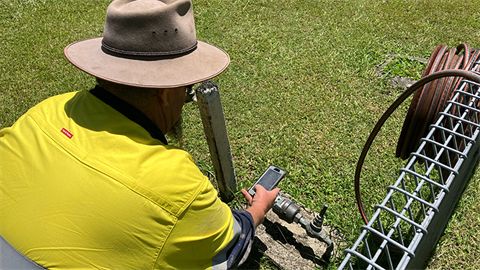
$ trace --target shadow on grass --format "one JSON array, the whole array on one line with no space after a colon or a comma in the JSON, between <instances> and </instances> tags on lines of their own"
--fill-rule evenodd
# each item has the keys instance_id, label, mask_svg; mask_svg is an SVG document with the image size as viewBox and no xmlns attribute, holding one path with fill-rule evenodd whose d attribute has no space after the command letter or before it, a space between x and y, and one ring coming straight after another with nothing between
<instances>
[{"instance_id":1,"label":"shadow on grass","mask_svg":"<svg viewBox=\"0 0 480 270\"><path fill-rule=\"evenodd\" d=\"M396 251L398 249L386 248L380 248L381 241L371 234L367 238L368 244L371 254L371 256L375 257L377 251L381 250L380 256L376 259L375 263L386 269L395 269L398 264L403 256L403 252ZM358 259L353 265L353 269L366 269L370 265L365 261ZM362 251L361 253L368 258L369 257L366 245L363 245Z\"/></svg>"}]
</instances>

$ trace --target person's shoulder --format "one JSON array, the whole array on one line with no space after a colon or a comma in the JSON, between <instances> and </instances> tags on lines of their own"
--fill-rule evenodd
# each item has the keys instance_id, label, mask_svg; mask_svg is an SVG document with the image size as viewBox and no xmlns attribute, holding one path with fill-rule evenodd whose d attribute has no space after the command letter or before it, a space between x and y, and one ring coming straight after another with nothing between
<instances>
[{"instance_id":1,"label":"person's shoulder","mask_svg":"<svg viewBox=\"0 0 480 270\"><path fill-rule=\"evenodd\" d=\"M30 111L37 111L54 110L58 110L58 108L63 108L67 102L73 99L74 98L85 95L88 91L76 91L74 92L69 92L56 95L47 98L40 102L29 110Z\"/></svg>"},{"instance_id":2,"label":"person's shoulder","mask_svg":"<svg viewBox=\"0 0 480 270\"><path fill-rule=\"evenodd\" d=\"M65 102L69 100L78 95L84 95L89 92L87 91L72 91L74 92L69 92L63 93L49 97L39 103L36 107L39 106L43 106L47 104L56 103Z\"/></svg>"}]
</instances>

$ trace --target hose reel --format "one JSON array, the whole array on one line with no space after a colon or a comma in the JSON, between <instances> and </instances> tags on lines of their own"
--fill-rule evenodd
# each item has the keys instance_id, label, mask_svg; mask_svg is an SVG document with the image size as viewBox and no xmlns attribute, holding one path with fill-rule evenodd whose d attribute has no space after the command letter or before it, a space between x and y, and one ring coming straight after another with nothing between
<instances>
[{"instance_id":1,"label":"hose reel","mask_svg":"<svg viewBox=\"0 0 480 270\"><path fill-rule=\"evenodd\" d=\"M440 114L446 108L447 101L451 99L455 90L457 90L463 78L480 83L480 73L471 70L475 62L480 60L480 50L472 49L467 43L463 43L455 48L450 49L446 46L440 45L436 46L429 60L420 80L415 83L397 98L394 103L390 106L377 123L366 142L357 164L354 181L357 204L365 224L370 223L363 205L360 192L360 176L364 161L369 150L376 136L385 122L393 112L397 109L399 105L413 93L414 95L409 108L399 137L395 155L404 160L409 158L410 154L418 148L422 139L428 134L430 125L437 122ZM427 155L434 155L432 149L426 148ZM399 249L388 244L392 251L400 251ZM457 106L454 110L462 110L461 106ZM377 234L372 234L377 238Z\"/></svg>"},{"instance_id":2,"label":"hose reel","mask_svg":"<svg viewBox=\"0 0 480 270\"><path fill-rule=\"evenodd\" d=\"M420 89L415 92L406 117L403 126L398 142L396 152L396 156L406 160L409 156L409 154L417 149L421 139L427 135L429 126L438 120L439 113L445 109L446 102L451 99L454 90L458 88L462 77L444 77L427 83ZM467 43L462 43L458 47L449 50L447 46L437 45L429 60L423 73L422 78L443 70L470 70L479 57L480 50L471 49Z\"/></svg>"}]
</instances>

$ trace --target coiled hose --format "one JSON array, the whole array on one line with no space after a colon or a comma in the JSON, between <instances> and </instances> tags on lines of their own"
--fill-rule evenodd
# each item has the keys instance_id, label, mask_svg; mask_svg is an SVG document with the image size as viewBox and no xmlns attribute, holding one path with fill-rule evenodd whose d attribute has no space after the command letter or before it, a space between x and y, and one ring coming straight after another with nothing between
<instances>
[{"instance_id":1,"label":"coiled hose","mask_svg":"<svg viewBox=\"0 0 480 270\"><path fill-rule=\"evenodd\" d=\"M396 150L396 156L406 160L413 151L419 147L421 138L425 137L429 131L428 127L437 121L440 113L445 109L447 101L451 99L454 91L459 86L462 77L480 83L480 75L470 71L474 63L480 59L480 50L472 49L467 43L463 43L455 48L449 50L447 46L437 45L432 54L422 75L422 78L415 83L400 95L381 117L367 139L358 161L354 178L356 200L363 220L366 224L370 223L363 205L360 190L360 176L364 161L369 150L376 136L386 121L395 110L413 93L415 93L406 116L398 142ZM392 251L400 251L399 249L388 244ZM375 235L379 240L381 239Z\"/></svg>"}]
</instances>

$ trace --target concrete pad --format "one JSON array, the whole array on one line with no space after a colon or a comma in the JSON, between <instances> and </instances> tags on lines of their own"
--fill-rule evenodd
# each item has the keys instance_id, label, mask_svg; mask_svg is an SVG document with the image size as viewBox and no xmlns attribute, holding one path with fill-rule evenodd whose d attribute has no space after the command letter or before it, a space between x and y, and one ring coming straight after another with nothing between
<instances>
[{"instance_id":1,"label":"concrete pad","mask_svg":"<svg viewBox=\"0 0 480 270\"><path fill-rule=\"evenodd\" d=\"M288 223L277 216L273 211L269 211L262 225L257 228L256 235L249 260L257 260L263 256L267 256L275 266L280 269L302 270L303 269L322 269L326 267L329 262L321 258L327 249L327 245L318 239L309 237L304 229L297 223ZM337 242L341 242L341 237L337 235L329 227L324 225L323 229L329 237L334 242L334 250L331 256L340 256L342 252L337 249ZM297 205L301 208L300 213L309 220L312 221L316 213L297 203ZM288 194L281 194L288 198Z\"/></svg>"}]
</instances>

